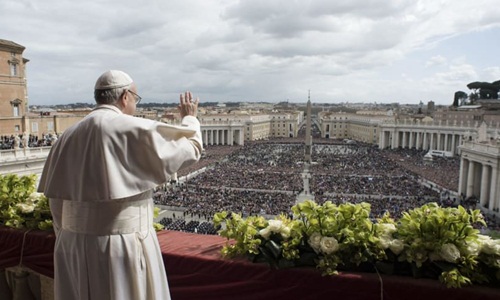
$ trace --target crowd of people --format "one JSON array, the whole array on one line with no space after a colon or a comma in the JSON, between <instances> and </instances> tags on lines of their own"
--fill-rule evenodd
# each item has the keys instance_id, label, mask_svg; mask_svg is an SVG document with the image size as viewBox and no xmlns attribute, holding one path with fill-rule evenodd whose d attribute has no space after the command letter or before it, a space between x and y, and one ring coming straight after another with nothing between
<instances>
[{"instance_id":1,"label":"crowd of people","mask_svg":"<svg viewBox=\"0 0 500 300\"><path fill-rule=\"evenodd\" d=\"M182 219L163 218L158 222L165 227L163 229L170 230L181 231L202 234L213 235L217 234L217 230L212 223L208 222L201 222L192 220L186 223L186 220Z\"/></svg>"},{"instance_id":2,"label":"crowd of people","mask_svg":"<svg viewBox=\"0 0 500 300\"><path fill-rule=\"evenodd\" d=\"M168 187L155 193L154 199L155 204L169 206L179 207L184 209L183 217L196 217L210 220L216 212L225 211L240 213L245 216L252 215L279 215L280 213L289 212L291 207L295 204L296 194L288 192L260 191L241 189L219 188L215 186L211 187L201 187L188 183Z\"/></svg>"},{"instance_id":3,"label":"crowd of people","mask_svg":"<svg viewBox=\"0 0 500 300\"><path fill-rule=\"evenodd\" d=\"M424 161L425 152L405 149L391 150L380 150L375 146L358 142L345 143L339 140L322 141L322 143L314 143L312 151L310 190L317 202L331 201L337 204L367 202L371 204L372 218L377 218L388 212L397 219L407 210L418 207L427 202L437 202L444 206L455 206L460 199L450 198L450 192L457 190L459 165L457 158L435 158L431 161ZM206 167L205 171L183 182L163 187L155 194L155 203L182 208L184 212L179 218L197 217L210 221L214 214L221 211L237 212L243 215L268 215L289 214L291 207L295 204L297 196L303 189L303 178L305 151L304 143L294 143L289 140L268 140L256 142L249 142L242 146L208 146L196 169ZM496 228L497 224L494 218L486 218L490 225ZM437 186L422 183L435 182Z\"/></svg>"},{"instance_id":4,"label":"crowd of people","mask_svg":"<svg viewBox=\"0 0 500 300\"><path fill-rule=\"evenodd\" d=\"M427 152L425 150L407 149L395 149L393 150L385 150L381 153L387 160L392 162L446 189L451 190L457 190L459 182L459 175L460 161L459 157L434 157L431 159L424 159L424 157Z\"/></svg>"},{"instance_id":5,"label":"crowd of people","mask_svg":"<svg viewBox=\"0 0 500 300\"><path fill-rule=\"evenodd\" d=\"M435 200L439 200L439 193L431 188L421 185L416 178L410 175L394 176L385 175L371 176L352 176L330 175L318 175L312 177L311 189L317 193L315 194L334 193L350 194L373 195L398 196L415 196Z\"/></svg>"},{"instance_id":6,"label":"crowd of people","mask_svg":"<svg viewBox=\"0 0 500 300\"><path fill-rule=\"evenodd\" d=\"M1 135L0 138L0 150L6 150L11 149L40 147L51 146L57 139L57 134L51 133L47 134L43 133L40 138L36 135L24 133L23 134Z\"/></svg>"}]
</instances>

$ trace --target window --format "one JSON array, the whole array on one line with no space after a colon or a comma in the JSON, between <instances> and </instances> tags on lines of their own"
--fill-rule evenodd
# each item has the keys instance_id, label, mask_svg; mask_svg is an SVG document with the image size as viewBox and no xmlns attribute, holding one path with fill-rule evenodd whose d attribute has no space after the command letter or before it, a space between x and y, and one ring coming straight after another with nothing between
<instances>
[{"instance_id":1,"label":"window","mask_svg":"<svg viewBox=\"0 0 500 300\"><path fill-rule=\"evenodd\" d=\"M32 125L32 130L30 131L34 132L38 132L38 124L37 122L33 122Z\"/></svg>"},{"instance_id":2,"label":"window","mask_svg":"<svg viewBox=\"0 0 500 300\"><path fill-rule=\"evenodd\" d=\"M19 104L14 104L13 107L13 115L14 117L18 117L19 115Z\"/></svg>"},{"instance_id":3,"label":"window","mask_svg":"<svg viewBox=\"0 0 500 300\"><path fill-rule=\"evenodd\" d=\"M17 132L21 131L20 130L20 125L15 125L14 127L14 131Z\"/></svg>"},{"instance_id":4,"label":"window","mask_svg":"<svg viewBox=\"0 0 500 300\"><path fill-rule=\"evenodd\" d=\"M11 63L10 68L11 66L11 76L17 76L17 64Z\"/></svg>"},{"instance_id":5,"label":"window","mask_svg":"<svg viewBox=\"0 0 500 300\"><path fill-rule=\"evenodd\" d=\"M48 122L47 125L47 130L50 132L54 131L54 123L52 122Z\"/></svg>"}]
</instances>

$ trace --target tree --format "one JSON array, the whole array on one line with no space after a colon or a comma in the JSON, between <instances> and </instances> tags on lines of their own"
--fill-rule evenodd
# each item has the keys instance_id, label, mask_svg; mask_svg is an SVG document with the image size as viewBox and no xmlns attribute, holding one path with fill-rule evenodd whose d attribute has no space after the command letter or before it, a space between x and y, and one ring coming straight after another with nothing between
<instances>
[{"instance_id":1,"label":"tree","mask_svg":"<svg viewBox=\"0 0 500 300\"><path fill-rule=\"evenodd\" d=\"M452 106L457 107L461 105L468 97L468 96L465 92L461 91L456 91L458 92L455 92L453 104Z\"/></svg>"},{"instance_id":2,"label":"tree","mask_svg":"<svg viewBox=\"0 0 500 300\"><path fill-rule=\"evenodd\" d=\"M500 80L492 83L486 82L472 82L467 85L469 89L473 90L470 97L471 101L478 99L498 99L498 93L500 90Z\"/></svg>"}]
</instances>

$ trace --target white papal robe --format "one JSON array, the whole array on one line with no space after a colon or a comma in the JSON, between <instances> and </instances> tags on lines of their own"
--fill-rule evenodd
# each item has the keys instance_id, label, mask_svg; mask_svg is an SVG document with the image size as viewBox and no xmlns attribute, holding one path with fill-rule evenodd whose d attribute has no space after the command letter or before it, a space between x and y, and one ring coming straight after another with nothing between
<instances>
[{"instance_id":1,"label":"white papal robe","mask_svg":"<svg viewBox=\"0 0 500 300\"><path fill-rule=\"evenodd\" d=\"M114 106L100 105L81 121L66 130L51 149L40 180L38 191L43 193L49 198L57 238L54 253L55 276L54 287L56 300L82 299L91 300L101 299L132 300L159 300L170 299L168 284L157 237L152 226L153 216L152 189L168 180L170 175L199 160L202 149L200 125L195 117L187 116L182 119L182 126L176 127L159 122L126 115Z\"/></svg>"}]
</instances>

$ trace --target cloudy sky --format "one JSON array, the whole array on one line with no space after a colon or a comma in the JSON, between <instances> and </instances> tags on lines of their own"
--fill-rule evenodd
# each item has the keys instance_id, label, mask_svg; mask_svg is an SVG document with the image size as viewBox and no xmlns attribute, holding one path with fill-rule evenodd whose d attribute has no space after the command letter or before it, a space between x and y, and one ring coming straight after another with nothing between
<instances>
[{"instance_id":1,"label":"cloudy sky","mask_svg":"<svg viewBox=\"0 0 500 300\"><path fill-rule=\"evenodd\" d=\"M176 102L181 91L190 90L203 101L277 101L305 102L310 89L312 102L338 103L342 102L413 103L433 101L445 105L452 104L454 92L460 90L470 93L466 85L473 81L500 81L500 7L497 0L227 0L85 0L1 0L0 5L0 38L13 41L26 47L23 56L31 61L26 65L30 105L43 105L82 102L93 103L93 88L96 78L107 69L120 69L129 73L137 83L139 93L146 102Z\"/></svg>"}]
</instances>

